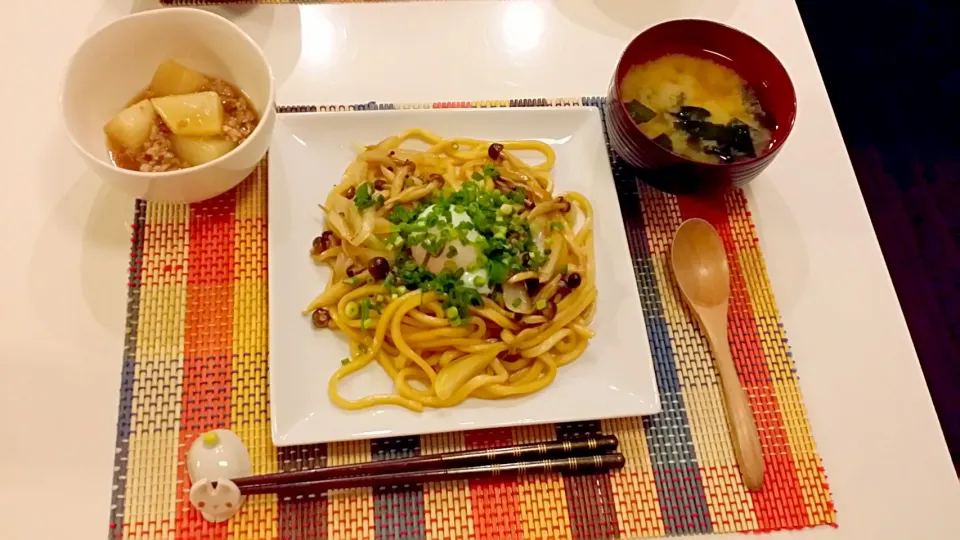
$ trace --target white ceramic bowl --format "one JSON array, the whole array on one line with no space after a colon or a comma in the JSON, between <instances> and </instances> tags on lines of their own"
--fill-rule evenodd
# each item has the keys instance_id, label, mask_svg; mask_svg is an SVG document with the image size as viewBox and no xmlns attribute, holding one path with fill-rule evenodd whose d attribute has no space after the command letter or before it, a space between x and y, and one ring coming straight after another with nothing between
<instances>
[{"instance_id":1,"label":"white ceramic bowl","mask_svg":"<svg viewBox=\"0 0 960 540\"><path fill-rule=\"evenodd\" d=\"M234 187L247 176L264 156L269 146L276 117L274 81L270 66L261 48L236 25L217 15L193 8L170 8L136 14L119 19L90 36L81 46L69 63L61 97L62 114L69 137L97 174L107 181L131 195L148 200L195 202L216 196ZM122 169L111 163L102 126L149 84L156 66L166 59L174 59L189 67L231 83L245 93L261 116L260 123L248 138L234 150L218 159L192 168L160 173L147 173Z\"/></svg>"}]
</instances>

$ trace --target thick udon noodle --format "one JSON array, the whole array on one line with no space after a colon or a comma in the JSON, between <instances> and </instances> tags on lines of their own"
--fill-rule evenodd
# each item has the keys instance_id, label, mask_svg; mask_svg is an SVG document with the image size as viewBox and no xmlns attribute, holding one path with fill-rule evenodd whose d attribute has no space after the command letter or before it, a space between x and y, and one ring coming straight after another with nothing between
<instances>
[{"instance_id":1,"label":"thick udon noodle","mask_svg":"<svg viewBox=\"0 0 960 540\"><path fill-rule=\"evenodd\" d=\"M333 272L327 288L304 310L304 314L326 307L333 327L348 339L351 355L329 380L329 398L342 409L356 409L391 404L422 412L424 407L451 407L469 398L498 399L529 394L542 390L554 381L559 368L580 357L594 333L588 327L595 313L596 297L593 237L593 211L586 197L570 191L557 198L552 196L555 153L548 145L538 141L506 141L499 161L487 156L491 142L464 138L444 139L430 132L413 129L363 149L346 170L341 183L332 190L326 202L327 226L338 237L340 243L313 255L315 262L332 265ZM455 328L447 317L439 294L415 289L392 298L382 281L375 281L366 269L355 280L347 279L346 268L352 263L366 264L375 256L393 257L382 240L392 227L385 217L396 204L409 204L428 199L445 185L457 190L477 172L490 164L498 168L502 179L523 187L533 200L518 216L543 222L560 221L567 225L560 230L549 227L550 257L538 273L540 291L534 301L556 299L551 319L540 313L521 317L487 296L479 306L470 307L470 318ZM337 382L375 362L393 380L395 393L348 399L339 394ZM389 181L389 195L381 207L360 211L343 195L365 182L373 183L377 179ZM348 304L364 300L385 299L381 313L372 313L365 329L362 321L347 315ZM557 293L562 271L580 273L581 283L561 298ZM543 155L544 162L530 166L515 155L516 151L533 151ZM425 151L403 148L405 141L419 140L430 146ZM415 164L415 174L395 165L405 159ZM497 183L486 177L481 189L497 190ZM516 274L507 280L515 283L530 276Z\"/></svg>"}]
</instances>

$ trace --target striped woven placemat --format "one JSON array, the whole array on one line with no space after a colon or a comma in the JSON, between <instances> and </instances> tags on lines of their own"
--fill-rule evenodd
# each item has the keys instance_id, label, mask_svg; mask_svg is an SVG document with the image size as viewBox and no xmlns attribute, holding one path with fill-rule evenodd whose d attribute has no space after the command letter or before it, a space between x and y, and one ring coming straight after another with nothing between
<instances>
[{"instance_id":1,"label":"striped woven placemat","mask_svg":"<svg viewBox=\"0 0 960 540\"><path fill-rule=\"evenodd\" d=\"M209 201L192 205L138 202L132 238L126 347L122 375L110 533L111 538L550 538L643 537L693 533L794 529L835 523L835 512L801 399L796 373L742 190L714 200L681 199L644 186L614 157L612 162L656 370L663 412L647 417L278 448L270 442L267 357L266 167L262 165L236 189ZM629 461L624 469L606 475L485 480L429 484L401 492L376 492L369 488L336 491L320 498L280 500L275 496L253 496L227 524L210 525L189 506L185 451L200 433L218 427L233 429L249 446L255 474L260 474L504 444L569 438L599 432L616 434ZM730 256L732 292L729 336L735 361L759 427L766 470L764 490L756 494L744 490L731 448L717 374L706 345L668 272L667 255L671 236L683 218L702 216L717 226ZM601 106L597 98L394 105L373 103L329 108L371 110L398 108L569 106ZM324 110L328 107L282 107L282 114Z\"/></svg>"}]
</instances>

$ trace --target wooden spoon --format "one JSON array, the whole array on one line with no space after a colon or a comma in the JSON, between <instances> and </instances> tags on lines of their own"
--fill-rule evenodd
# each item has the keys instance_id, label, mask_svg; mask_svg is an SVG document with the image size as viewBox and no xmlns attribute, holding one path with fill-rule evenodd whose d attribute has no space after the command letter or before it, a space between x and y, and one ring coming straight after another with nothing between
<instances>
[{"instance_id":1,"label":"wooden spoon","mask_svg":"<svg viewBox=\"0 0 960 540\"><path fill-rule=\"evenodd\" d=\"M684 221L675 234L672 245L671 264L678 284L686 300L696 314L713 352L719 373L732 430L732 443L744 483L749 490L756 491L762 488L764 472L762 453L757 429L750 407L734 366L727 337L727 321L730 291L730 279L726 253L721 239L716 231L707 221L695 218Z\"/></svg>"}]
</instances>

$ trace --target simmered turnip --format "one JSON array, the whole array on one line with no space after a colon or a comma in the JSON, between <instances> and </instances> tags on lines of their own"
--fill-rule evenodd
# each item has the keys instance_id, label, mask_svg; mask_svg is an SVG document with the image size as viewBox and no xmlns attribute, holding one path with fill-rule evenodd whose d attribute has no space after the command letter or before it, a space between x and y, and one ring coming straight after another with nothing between
<instances>
[{"instance_id":1,"label":"simmered turnip","mask_svg":"<svg viewBox=\"0 0 960 540\"><path fill-rule=\"evenodd\" d=\"M104 130L109 137L116 143L127 149L136 149L143 145L149 138L155 122L156 112L149 100L143 100L125 109L118 114L105 125Z\"/></svg>"},{"instance_id":2,"label":"simmered turnip","mask_svg":"<svg viewBox=\"0 0 960 540\"><path fill-rule=\"evenodd\" d=\"M176 156L193 166L199 165L216 159L235 149L238 143L226 138L194 137L188 136L172 135L171 140L174 152Z\"/></svg>"},{"instance_id":3,"label":"simmered turnip","mask_svg":"<svg viewBox=\"0 0 960 540\"><path fill-rule=\"evenodd\" d=\"M529 314L533 312L534 308L534 304L529 295L523 283L504 283L502 287L503 291L504 304L507 309L516 313Z\"/></svg>"},{"instance_id":4,"label":"simmered turnip","mask_svg":"<svg viewBox=\"0 0 960 540\"><path fill-rule=\"evenodd\" d=\"M207 77L172 60L167 60L159 65L150 84L150 89L156 97L188 94L198 92L208 85L210 81Z\"/></svg>"},{"instance_id":5,"label":"simmered turnip","mask_svg":"<svg viewBox=\"0 0 960 540\"><path fill-rule=\"evenodd\" d=\"M222 133L223 116L223 109L219 95L214 91L196 93L155 98L150 101L172 133L179 135L198 136L207 136L218 135Z\"/></svg>"}]
</instances>

